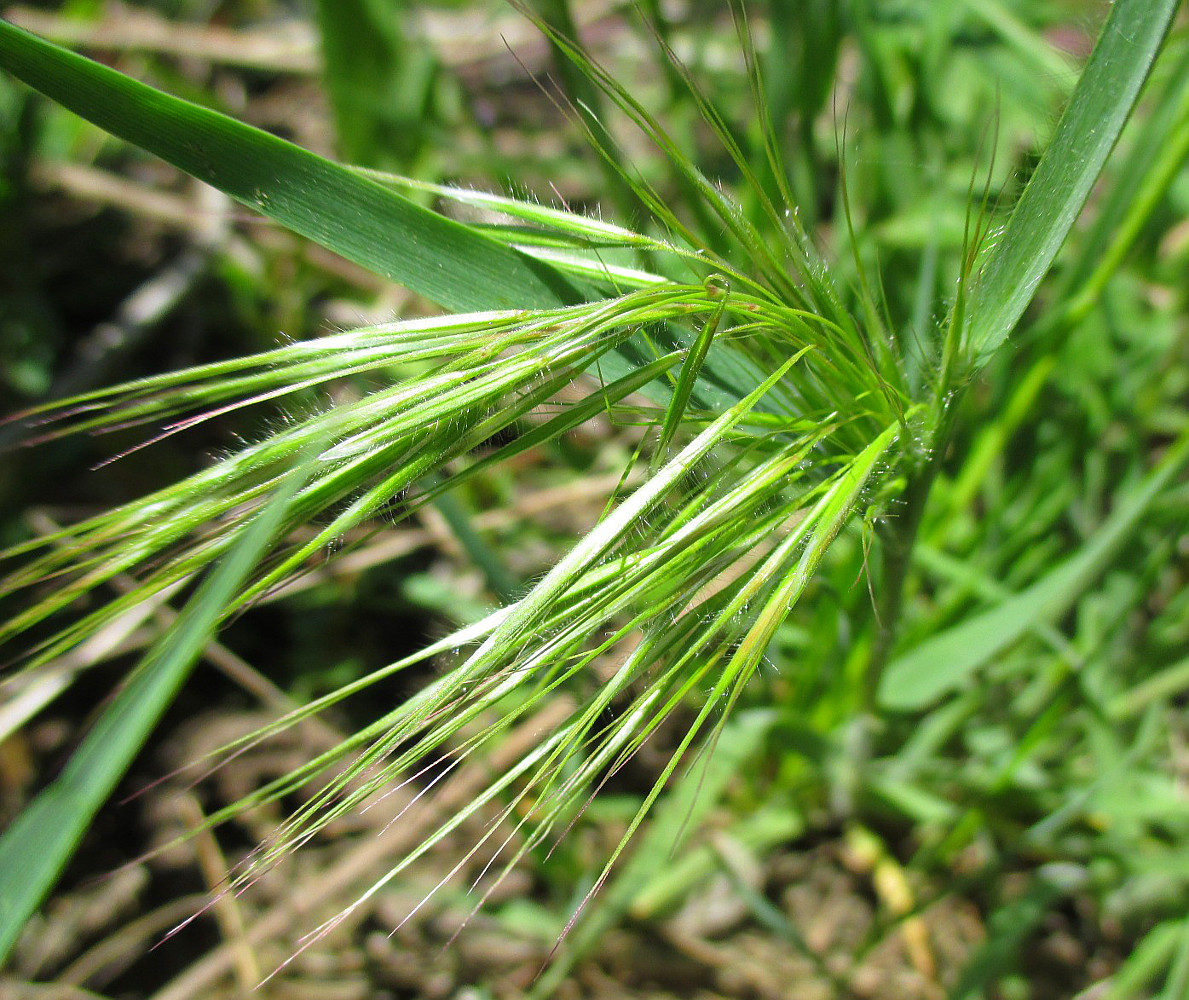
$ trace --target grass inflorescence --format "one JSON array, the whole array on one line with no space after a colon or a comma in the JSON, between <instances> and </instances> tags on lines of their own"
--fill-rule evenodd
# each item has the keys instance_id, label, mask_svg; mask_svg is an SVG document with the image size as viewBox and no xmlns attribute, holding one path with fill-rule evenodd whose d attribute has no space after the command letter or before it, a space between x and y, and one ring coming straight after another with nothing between
<instances>
[{"instance_id":1,"label":"grass inflorescence","mask_svg":"<svg viewBox=\"0 0 1189 1000\"><path fill-rule=\"evenodd\" d=\"M379 898L428 856L468 838L406 920L438 890L469 877L476 910L518 866L560 853L599 799L651 755L653 764L552 926L562 945L536 991L545 996L615 918L653 914L664 872L640 873L638 859L682 851L697 817L735 796L734 835L749 808L781 814L780 836L811 822L838 831L878 874L877 891L892 917L866 948L898 928L917 942L917 883L973 857L981 865L988 939L961 967L931 973L957 996L972 996L1009 973L1044 914L1078 891L1109 905L1173 855L1185 829L1184 807L1151 747L1187 671L1174 655L1185 591L1169 574L1173 535L1145 562L1135 543L1173 521L1189 438L1156 350L1126 330L1152 318L1118 247L1152 221L1176 173L1137 145L1130 155L1149 184L1107 211L1124 227L1076 234L1055 281L1045 281L1105 166L1110 192L1138 182L1107 163L1151 73L1155 120L1184 116L1184 81L1160 71L1186 50L1180 34L1157 63L1176 4L1117 0L1077 81L1054 130L1018 191L1011 142L1021 111L999 89L1068 62L1009 10L940 4L896 27L873 8L773 3L763 16L764 49L747 5L730 5L739 53L734 105L677 55L670 25L655 18L643 34L664 72L665 115L574 39L566 4L522 8L547 38L562 86L549 85L554 109L588 144L623 221L391 171L379 93L413 86L417 115L429 115L433 65L409 60L360 105L354 71L330 80L344 146L360 163L345 167L0 24L0 65L72 110L449 312L349 329L34 405L13 419L41 446L82 434L141 435L122 458L267 409L285 420L204 466L140 497L15 542L0 554L0 589L13 606L0 638L22 649L7 685L35 685L80 647L180 594L187 604L70 761L0 840L0 953L8 953L214 629L315 572L328 548L365 546L385 517L442 516L500 603L437 641L296 706L193 766L215 766L408 674L417 690L205 820L208 829L265 807L287 810L220 890L234 895L356 815L399 798L391 824L531 720L549 718L526 750L398 852L348 906L313 929L306 948ZM534 577L516 574L458 502L534 454L554 460L578 429L604 427L620 480L593 522ZM972 17L1010 71L962 94L969 108L1000 108L999 129L963 119L940 88L984 57L960 45ZM1157 906L1145 946L1160 956L1132 976L1184 978L1170 940L1185 929ZM1104 377L1116 347L1130 360L1143 423L1125 442L1092 439L1118 428L1132 402ZM802 934L753 889L737 888L752 916L804 951ZM1110 636L1130 616L1156 664L1143 667ZM828 143L814 131L830 98L855 102ZM1175 357L1184 317L1165 309L1157 319L1165 357ZM1018 897L1000 889L997 876L1033 862L1032 878ZM1139 774L1150 795L1128 821L1120 791ZM1094 262L1106 253L1122 289L1096 314L1091 298L1114 286ZM1078 441L1063 432L1071 401L1089 394ZM409 136L403 167L425 166L428 136ZM326 26L328 73L342 58L344 38ZM806 59L781 66L777 43L805 43ZM42 850L55 811L74 817ZM138 684L154 693L128 710ZM1119 734L1137 719L1135 748ZM808 949L834 987L846 986Z\"/></svg>"}]
</instances>

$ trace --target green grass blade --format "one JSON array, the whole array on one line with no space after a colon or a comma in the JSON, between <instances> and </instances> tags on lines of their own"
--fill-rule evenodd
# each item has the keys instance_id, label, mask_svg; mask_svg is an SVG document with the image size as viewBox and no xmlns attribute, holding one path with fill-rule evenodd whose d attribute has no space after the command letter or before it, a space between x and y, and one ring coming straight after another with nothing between
<instances>
[{"instance_id":1,"label":"green grass blade","mask_svg":"<svg viewBox=\"0 0 1189 1000\"><path fill-rule=\"evenodd\" d=\"M1189 657L1186 657L1155 673L1117 697L1110 703L1109 713L1112 718L1121 719L1137 716L1154 702L1177 697L1189 687Z\"/></svg>"},{"instance_id":2,"label":"green grass blade","mask_svg":"<svg viewBox=\"0 0 1189 1000\"><path fill-rule=\"evenodd\" d=\"M1165 969L1172 960L1185 928L1185 921L1168 920L1157 925L1148 932L1110 979L1108 988L1102 1000L1132 1000L1153 995L1149 988L1158 975Z\"/></svg>"},{"instance_id":3,"label":"green grass blade","mask_svg":"<svg viewBox=\"0 0 1189 1000\"><path fill-rule=\"evenodd\" d=\"M552 306L581 299L574 286L549 266L419 206L394 191L297 146L217 112L171 96L50 43L0 19L0 67L110 133L151 152L299 234L443 306L456 310Z\"/></svg>"},{"instance_id":4,"label":"green grass blade","mask_svg":"<svg viewBox=\"0 0 1189 1000\"><path fill-rule=\"evenodd\" d=\"M98 811L118 782L186 678L228 606L273 539L291 500L315 467L313 453L297 464L259 515L244 528L236 545L204 582L170 629L152 648L124 687L75 751L59 777L37 796L0 838L0 966L4 962L25 923L47 895Z\"/></svg>"},{"instance_id":5,"label":"green grass blade","mask_svg":"<svg viewBox=\"0 0 1189 1000\"><path fill-rule=\"evenodd\" d=\"M390 0L318 0L316 11L323 63L323 77L333 110L340 157L352 163L407 168L420 156L428 133L433 126L433 94L438 62L430 46L413 44L403 28L410 15L409 4Z\"/></svg>"},{"instance_id":6,"label":"green grass blade","mask_svg":"<svg viewBox=\"0 0 1189 1000\"><path fill-rule=\"evenodd\" d=\"M1065 323L1077 323L1090 310L1135 243L1145 226L1154 215L1189 155L1189 50L1185 50L1168 76L1168 82L1155 107L1137 132L1127 158L1118 164L1111 187L1083 244L1080 259L1067 276L1063 275L1062 289L1074 293L1064 312Z\"/></svg>"},{"instance_id":7,"label":"green grass blade","mask_svg":"<svg viewBox=\"0 0 1189 1000\"><path fill-rule=\"evenodd\" d=\"M1179 936L1180 940L1172 962L1168 977L1163 990L1159 996L1159 1000L1183 1000L1189 993L1189 920L1185 920L1182 925Z\"/></svg>"},{"instance_id":8,"label":"green grass blade","mask_svg":"<svg viewBox=\"0 0 1189 1000\"><path fill-rule=\"evenodd\" d=\"M443 492L434 499L434 505L445 520L455 538L474 565L480 569L490 590L501 602L506 603L513 601L521 589L521 585L509 568L500 553L486 542L474 526L472 513L455 493Z\"/></svg>"},{"instance_id":9,"label":"green grass blade","mask_svg":"<svg viewBox=\"0 0 1189 1000\"><path fill-rule=\"evenodd\" d=\"M717 279L720 283L707 282L707 294L716 289L720 297L719 304L706 320L687 356L678 378L661 426L660 435L652 465L654 471L665 460L670 446L679 427L712 341L719 328L727 302L728 286L721 284L722 279Z\"/></svg>"},{"instance_id":10,"label":"green grass blade","mask_svg":"<svg viewBox=\"0 0 1189 1000\"><path fill-rule=\"evenodd\" d=\"M1013 51L1044 80L1052 82L1066 94L1073 90L1077 77L1077 67L1069 57L1054 46L1039 32L1032 29L1008 6L995 0L964 0L962 5L971 16L980 21L1000 38L1008 49Z\"/></svg>"},{"instance_id":11,"label":"green grass blade","mask_svg":"<svg viewBox=\"0 0 1189 1000\"><path fill-rule=\"evenodd\" d=\"M1024 191L1005 228L988 255L970 300L965 342L973 360L981 362L1002 344L1022 315L1079 214L1134 105L1179 4L1177 0L1117 0L1053 138Z\"/></svg>"},{"instance_id":12,"label":"green grass blade","mask_svg":"<svg viewBox=\"0 0 1189 1000\"><path fill-rule=\"evenodd\" d=\"M1068 609L1084 589L1089 586L1139 524L1148 508L1189 459L1189 434L1183 435L1135 493L1118 507L1081 551L1049 572L1036 583L986 611L941 632L890 663L879 688L879 701L885 708L908 711L924 708L965 681L972 673L1031 630L1055 620Z\"/></svg>"}]
</instances>

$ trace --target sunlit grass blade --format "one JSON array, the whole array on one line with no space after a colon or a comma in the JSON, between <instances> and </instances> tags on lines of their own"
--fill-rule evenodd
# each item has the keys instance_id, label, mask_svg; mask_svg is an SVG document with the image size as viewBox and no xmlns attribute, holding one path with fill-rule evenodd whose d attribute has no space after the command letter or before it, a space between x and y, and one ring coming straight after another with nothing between
<instances>
[{"instance_id":1,"label":"sunlit grass blade","mask_svg":"<svg viewBox=\"0 0 1189 1000\"><path fill-rule=\"evenodd\" d=\"M565 309L398 324L339 338L281 349L236 364L218 365L93 394L62 412L89 430L134 423L235 397L249 384L254 395L216 408L214 413L273 398L336 377L340 362L361 373L410 357L437 365L432 371L353 401L320 409L177 484L46 537L11 548L0 556L16 568L2 583L12 593L65 573L56 589L0 626L0 635L10 637L57 613L77 597L180 544L183 548L141 580L142 594L185 577L226 547L228 530L270 489L285 462L313 440L334 442L321 453L322 475L301 493L291 512L291 526L345 501L306 543L276 560L238 599L244 602L299 568L305 560L450 459L461 456L542 405L634 331L637 324L694 316L719 308L701 285L638 292L620 299ZM549 440L662 373L677 357L646 365L602 390L588 383L588 400L513 441L502 453L503 460L536 442ZM77 627L94 627L94 616L114 613L137 598L119 598ZM76 637L70 629L38 654L53 655ZM445 422L454 429L447 437L424 432ZM191 426L196 418L186 417L174 429Z\"/></svg>"},{"instance_id":2,"label":"sunlit grass blade","mask_svg":"<svg viewBox=\"0 0 1189 1000\"><path fill-rule=\"evenodd\" d=\"M1002 233L996 236L971 291L963 342L972 362L982 362L1005 341L1025 310L1079 214L1136 101L1180 3L1176 0L1118 0L1113 7L1057 129Z\"/></svg>"},{"instance_id":3,"label":"sunlit grass blade","mask_svg":"<svg viewBox=\"0 0 1189 1000\"><path fill-rule=\"evenodd\" d=\"M707 318L684 362L660 428L660 434L653 460L654 469L663 462L676 433L685 415L685 411L709 349L721 322L730 289L708 282L706 291L716 290L721 297L721 303Z\"/></svg>"},{"instance_id":4,"label":"sunlit grass blade","mask_svg":"<svg viewBox=\"0 0 1189 1000\"><path fill-rule=\"evenodd\" d=\"M0 66L100 127L159 156L281 224L376 273L400 283L431 300L452 309L521 308L573 303L583 298L575 286L548 265L419 206L386 187L279 138L211 110L171 96L61 48L0 20Z\"/></svg>"},{"instance_id":5,"label":"sunlit grass blade","mask_svg":"<svg viewBox=\"0 0 1189 1000\"><path fill-rule=\"evenodd\" d=\"M1189 932L1189 922L1182 920L1165 920L1150 930L1112 976L1108 987L1103 994L1103 1000L1137 1000L1155 995L1150 988L1160 975L1176 958L1179 945L1183 946Z\"/></svg>"},{"instance_id":6,"label":"sunlit grass blade","mask_svg":"<svg viewBox=\"0 0 1189 1000\"><path fill-rule=\"evenodd\" d=\"M567 237L577 245L592 247L629 247L652 250L670 249L669 245L653 237L639 233L618 224L525 200L478 190L431 183L416 179L367 169L354 168L357 173L398 188L429 193L451 202L504 215L557 235Z\"/></svg>"},{"instance_id":7,"label":"sunlit grass blade","mask_svg":"<svg viewBox=\"0 0 1189 1000\"><path fill-rule=\"evenodd\" d=\"M80 743L61 774L27 806L0 838L0 964L4 961L27 920L44 899L100 808L181 686L238 590L271 544L293 497L316 469L313 452L304 454L256 518L239 534L224 560L217 565L185 607L174 625L146 655L127 684Z\"/></svg>"},{"instance_id":8,"label":"sunlit grass blade","mask_svg":"<svg viewBox=\"0 0 1189 1000\"><path fill-rule=\"evenodd\" d=\"M1168 81L1152 112L1138 127L1128 156L1116 165L1107 194L1082 244L1079 259L1061 281L1061 291L1068 290L1073 296L1059 315L1065 323L1075 323L1084 318L1135 243L1143 227L1152 217L1189 155L1189 49L1185 50L1168 73ZM1171 44L1165 51L1166 58L1174 54Z\"/></svg>"}]
</instances>

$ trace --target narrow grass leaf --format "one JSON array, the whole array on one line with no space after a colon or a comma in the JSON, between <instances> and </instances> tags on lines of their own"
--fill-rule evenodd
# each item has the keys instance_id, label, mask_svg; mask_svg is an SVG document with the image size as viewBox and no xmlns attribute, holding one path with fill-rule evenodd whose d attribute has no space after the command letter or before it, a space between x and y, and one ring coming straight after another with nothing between
<instances>
[{"instance_id":1,"label":"narrow grass leaf","mask_svg":"<svg viewBox=\"0 0 1189 1000\"><path fill-rule=\"evenodd\" d=\"M656 239L606 221L524 200L477 190L437 184L389 173L354 167L355 172L389 186L427 193L463 205L508 216L542 229L567 236L588 246L629 246L647 249L668 249L668 245Z\"/></svg>"},{"instance_id":2,"label":"narrow grass leaf","mask_svg":"<svg viewBox=\"0 0 1189 1000\"><path fill-rule=\"evenodd\" d=\"M1182 694L1189 686L1189 657L1185 657L1174 664L1153 674L1112 701L1109 707L1109 713L1113 718L1120 719L1137 716L1154 702L1173 698Z\"/></svg>"},{"instance_id":3,"label":"narrow grass leaf","mask_svg":"<svg viewBox=\"0 0 1189 1000\"><path fill-rule=\"evenodd\" d=\"M194 665L229 604L268 548L294 495L306 481L315 465L311 454L298 462L260 514L244 528L228 556L215 568L179 616L174 626L157 642L69 760L60 776L29 805L0 838L0 965L5 960L24 924L46 896L98 811L123 774Z\"/></svg>"},{"instance_id":4,"label":"narrow grass leaf","mask_svg":"<svg viewBox=\"0 0 1189 1000\"><path fill-rule=\"evenodd\" d=\"M456 310L550 306L578 301L583 295L554 269L469 228L423 208L385 186L279 138L214 111L164 93L0 20L0 67L110 133L151 152L299 234L443 306Z\"/></svg>"},{"instance_id":5,"label":"narrow grass leaf","mask_svg":"<svg viewBox=\"0 0 1189 1000\"><path fill-rule=\"evenodd\" d=\"M1136 998L1153 996L1149 986L1172 960L1178 944L1185 931L1185 921L1169 920L1157 925L1136 945L1127 959L1111 976L1109 988L1103 996L1103 1000L1132 1000Z\"/></svg>"},{"instance_id":6,"label":"narrow grass leaf","mask_svg":"<svg viewBox=\"0 0 1189 1000\"><path fill-rule=\"evenodd\" d=\"M707 292L717 288L721 297L717 307L706 320L683 364L661 426L660 436L653 461L654 470L664 461L677 430L680 425L711 343L721 323L729 291L707 281Z\"/></svg>"},{"instance_id":7,"label":"narrow grass leaf","mask_svg":"<svg viewBox=\"0 0 1189 1000\"><path fill-rule=\"evenodd\" d=\"M965 342L974 362L982 362L1003 343L1022 315L1079 214L1132 109L1172 21L1180 0L1117 0L1052 139L995 246L989 252L970 300Z\"/></svg>"},{"instance_id":8,"label":"narrow grass leaf","mask_svg":"<svg viewBox=\"0 0 1189 1000\"><path fill-rule=\"evenodd\" d=\"M986 611L941 632L890 663L879 687L879 702L888 709L908 711L923 709L951 690L958 688L971 674L1030 631L1058 619L1103 570L1140 523L1149 507L1189 459L1189 434L1185 434L1171 449L1131 497L1120 505L1082 549L1032 585Z\"/></svg>"},{"instance_id":9,"label":"narrow grass leaf","mask_svg":"<svg viewBox=\"0 0 1189 1000\"><path fill-rule=\"evenodd\" d=\"M1153 109L1137 130L1127 157L1117 164L1109 193L1099 208L1094 224L1082 242L1080 258L1064 278L1061 287L1075 293L1062 315L1066 322L1078 322L1098 299L1109 280L1117 271L1145 226L1154 215L1189 155L1189 53L1187 49L1168 73L1167 85L1156 101ZM1171 45L1165 54L1172 55Z\"/></svg>"}]
</instances>

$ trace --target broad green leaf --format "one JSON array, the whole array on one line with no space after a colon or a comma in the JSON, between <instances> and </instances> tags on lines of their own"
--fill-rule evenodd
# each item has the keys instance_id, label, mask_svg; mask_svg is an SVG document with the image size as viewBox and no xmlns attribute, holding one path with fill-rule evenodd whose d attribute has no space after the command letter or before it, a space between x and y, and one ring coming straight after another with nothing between
<instances>
[{"instance_id":1,"label":"broad green leaf","mask_svg":"<svg viewBox=\"0 0 1189 1000\"><path fill-rule=\"evenodd\" d=\"M173 627L154 645L124 687L75 751L59 777L35 798L0 838L0 965L4 962L22 928L50 890L98 811L126 770L189 673L229 605L273 539L292 498L317 467L312 452L296 465L258 516L245 526L236 544L205 581L181 613Z\"/></svg>"},{"instance_id":2,"label":"broad green leaf","mask_svg":"<svg viewBox=\"0 0 1189 1000\"><path fill-rule=\"evenodd\" d=\"M1022 315L1079 214L1132 109L1175 14L1180 0L1117 0L1054 135L1004 229L989 252L972 292L964 341L974 360L982 362L1003 343Z\"/></svg>"},{"instance_id":3,"label":"broad green leaf","mask_svg":"<svg viewBox=\"0 0 1189 1000\"><path fill-rule=\"evenodd\" d=\"M385 184L227 116L171 96L0 20L0 67L108 132L155 154L299 234L453 311L548 307L577 303L597 296L562 272L576 269L573 260L551 264L540 251L529 253L419 206ZM755 384L732 357L712 350L698 392L698 401L727 406ZM654 358L643 345L635 342L622 344L604 359L604 373L617 378ZM632 285L645 275L597 268L585 272L598 283L623 277ZM679 342L680 335L666 328L656 333L670 348ZM666 400L667 387L657 385L648 390Z\"/></svg>"},{"instance_id":4,"label":"broad green leaf","mask_svg":"<svg viewBox=\"0 0 1189 1000\"><path fill-rule=\"evenodd\" d=\"M1118 507L1083 549L1032 585L988 610L939 633L893 661L884 674L879 689L879 702L888 709L905 711L922 709L962 684L973 673L1028 632L1058 619L1099 575L1141 522L1148 508L1189 459L1189 434L1183 435L1135 493Z\"/></svg>"},{"instance_id":5,"label":"broad green leaf","mask_svg":"<svg viewBox=\"0 0 1189 1000\"><path fill-rule=\"evenodd\" d=\"M583 295L554 269L461 224L423 208L385 186L279 138L214 111L171 96L0 20L0 67L110 133L155 154L272 219L369 270L453 310L552 306L579 301Z\"/></svg>"}]
</instances>

